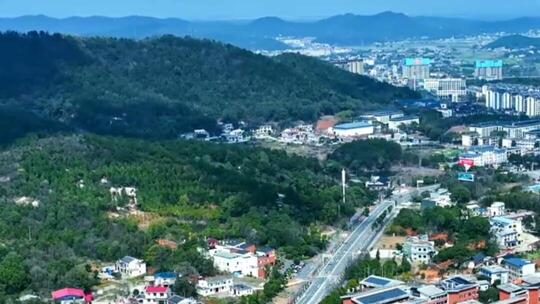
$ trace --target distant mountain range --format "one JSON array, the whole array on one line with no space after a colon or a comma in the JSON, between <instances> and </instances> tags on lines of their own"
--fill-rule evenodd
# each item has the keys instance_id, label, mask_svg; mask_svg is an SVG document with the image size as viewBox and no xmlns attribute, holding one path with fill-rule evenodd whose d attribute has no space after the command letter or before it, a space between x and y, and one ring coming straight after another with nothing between
<instances>
[{"instance_id":1,"label":"distant mountain range","mask_svg":"<svg viewBox=\"0 0 540 304\"><path fill-rule=\"evenodd\" d=\"M399 13L386 12L368 16L348 14L336 16L316 21L304 22L287 21L276 17L267 17L249 21L188 21L174 18L164 19L134 16L118 18L100 17L74 17L62 19L51 18L46 16L26 16L15 18L0 18L0 31L12 30L25 32L35 30L39 30L85 36L105 36L135 38L141 38L166 34L212 39L226 42L249 49L283 49L287 46L274 39L279 36L314 37L319 42L344 45L361 45L374 42L391 41L418 37L440 38L498 32L518 33L533 29L540 29L540 17L527 17L503 21L485 21L451 18L429 17L412 17Z\"/></svg>"},{"instance_id":2,"label":"distant mountain range","mask_svg":"<svg viewBox=\"0 0 540 304\"><path fill-rule=\"evenodd\" d=\"M499 48L518 49L522 49L531 47L536 48L540 48L540 38L536 38L519 35L511 35L502 37L487 45L484 47L490 49Z\"/></svg>"}]
</instances>

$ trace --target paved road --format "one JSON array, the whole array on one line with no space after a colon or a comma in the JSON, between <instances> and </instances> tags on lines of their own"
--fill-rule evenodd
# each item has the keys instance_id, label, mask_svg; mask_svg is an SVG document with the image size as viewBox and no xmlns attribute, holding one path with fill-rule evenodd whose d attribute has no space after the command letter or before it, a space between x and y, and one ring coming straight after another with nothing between
<instances>
[{"instance_id":1,"label":"paved road","mask_svg":"<svg viewBox=\"0 0 540 304\"><path fill-rule=\"evenodd\" d=\"M396 205L411 199L412 191L403 193L394 195L388 200L383 201L372 210L369 216L355 228L344 242L336 249L334 254L328 262L321 269L315 278L308 283L307 287L300 297L298 297L295 303L300 304L317 304L337 286L342 280L342 275L349 264L354 260L355 254L360 252L369 250L382 234L386 226L397 213ZM372 225L382 213L389 209L392 205L392 211L387 218L388 220L381 226L376 229L372 229ZM428 191L433 190L439 186L432 186L422 187L417 191Z\"/></svg>"}]
</instances>

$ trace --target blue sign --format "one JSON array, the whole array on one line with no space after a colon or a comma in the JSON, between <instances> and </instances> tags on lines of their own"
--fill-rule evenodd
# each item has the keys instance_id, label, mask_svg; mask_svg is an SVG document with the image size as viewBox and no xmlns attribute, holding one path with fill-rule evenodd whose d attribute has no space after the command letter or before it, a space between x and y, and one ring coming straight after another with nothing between
<instances>
[{"instance_id":1,"label":"blue sign","mask_svg":"<svg viewBox=\"0 0 540 304\"><path fill-rule=\"evenodd\" d=\"M458 180L461 181L470 182L474 182L475 179L474 174L465 172L461 172L459 173L458 174Z\"/></svg>"},{"instance_id":2,"label":"blue sign","mask_svg":"<svg viewBox=\"0 0 540 304\"><path fill-rule=\"evenodd\" d=\"M407 58L404 60L404 64L407 66L412 66L425 65L429 65L431 64L431 60L428 58Z\"/></svg>"},{"instance_id":3,"label":"blue sign","mask_svg":"<svg viewBox=\"0 0 540 304\"><path fill-rule=\"evenodd\" d=\"M503 64L502 60L476 60L475 64L476 68L499 68L503 66Z\"/></svg>"}]
</instances>

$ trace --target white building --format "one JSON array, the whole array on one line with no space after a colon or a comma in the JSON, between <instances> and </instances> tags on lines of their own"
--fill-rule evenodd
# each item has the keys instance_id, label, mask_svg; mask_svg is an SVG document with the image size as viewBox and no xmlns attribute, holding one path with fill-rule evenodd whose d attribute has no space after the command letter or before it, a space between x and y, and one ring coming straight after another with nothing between
<instances>
[{"instance_id":1,"label":"white building","mask_svg":"<svg viewBox=\"0 0 540 304\"><path fill-rule=\"evenodd\" d=\"M272 135L274 132L274 130L272 126L270 125L263 125L261 126L255 130L255 136L258 137L264 137Z\"/></svg>"},{"instance_id":2,"label":"white building","mask_svg":"<svg viewBox=\"0 0 540 304\"><path fill-rule=\"evenodd\" d=\"M427 58L407 58L403 61L402 68L402 78L414 81L421 80L429 78L430 74L430 70L431 60Z\"/></svg>"},{"instance_id":3,"label":"white building","mask_svg":"<svg viewBox=\"0 0 540 304\"><path fill-rule=\"evenodd\" d=\"M501 103L502 109L513 109L514 107L513 100L512 96L510 92L503 92L501 96Z\"/></svg>"},{"instance_id":4,"label":"white building","mask_svg":"<svg viewBox=\"0 0 540 304\"><path fill-rule=\"evenodd\" d=\"M469 131L471 132L475 132L481 137L487 137L491 136L491 133L495 131L501 131L502 129L502 123L492 122L485 122L487 123L483 123L473 124L469 126Z\"/></svg>"},{"instance_id":5,"label":"white building","mask_svg":"<svg viewBox=\"0 0 540 304\"><path fill-rule=\"evenodd\" d=\"M395 131L399 130L400 125L401 126L406 126L410 125L414 123L419 124L419 117L417 116L402 116L404 117L399 117L390 119L388 125L389 129Z\"/></svg>"},{"instance_id":6,"label":"white building","mask_svg":"<svg viewBox=\"0 0 540 304\"><path fill-rule=\"evenodd\" d=\"M489 221L491 226L491 231L495 237L498 245L501 249L512 248L517 246L521 244L523 240L523 233L521 221L499 216L490 217Z\"/></svg>"},{"instance_id":7,"label":"white building","mask_svg":"<svg viewBox=\"0 0 540 304\"><path fill-rule=\"evenodd\" d=\"M471 147L467 152L463 153L459 156L460 160L464 160L473 161L474 165L479 167L486 166L496 166L507 162L507 153L505 149L497 148L493 146L477 146L475 147Z\"/></svg>"},{"instance_id":8,"label":"white building","mask_svg":"<svg viewBox=\"0 0 540 304\"><path fill-rule=\"evenodd\" d=\"M478 144L478 134L476 133L470 132L472 133L468 133L462 134L462 146L466 147L470 147Z\"/></svg>"},{"instance_id":9,"label":"white building","mask_svg":"<svg viewBox=\"0 0 540 304\"><path fill-rule=\"evenodd\" d=\"M524 101L526 109L525 110L526 115L532 117L540 116L540 100L536 98L533 96L527 96Z\"/></svg>"},{"instance_id":10,"label":"white building","mask_svg":"<svg viewBox=\"0 0 540 304\"><path fill-rule=\"evenodd\" d=\"M197 293L204 297L210 296L218 294L230 294L231 290L234 285L233 278L224 276L218 276L220 277L215 277L203 279L198 281L197 286Z\"/></svg>"},{"instance_id":11,"label":"white building","mask_svg":"<svg viewBox=\"0 0 540 304\"><path fill-rule=\"evenodd\" d=\"M502 108L502 96L500 92L496 90L491 90L491 89L487 91L486 100L485 100L487 109L488 108L498 110Z\"/></svg>"},{"instance_id":12,"label":"white building","mask_svg":"<svg viewBox=\"0 0 540 304\"><path fill-rule=\"evenodd\" d=\"M498 279L500 282L500 284L507 284L509 281L509 270L500 266L494 265L490 265L492 266L485 266L480 269L478 273L480 275L489 279L490 284L494 284Z\"/></svg>"},{"instance_id":13,"label":"white building","mask_svg":"<svg viewBox=\"0 0 540 304\"><path fill-rule=\"evenodd\" d=\"M425 299L426 300L421 302L423 303L436 304L445 304L449 301L447 301L448 295L446 291L439 288L434 285L423 285L425 286L418 287L416 290L416 294L419 298L423 300Z\"/></svg>"},{"instance_id":14,"label":"white building","mask_svg":"<svg viewBox=\"0 0 540 304\"><path fill-rule=\"evenodd\" d=\"M505 210L505 203L503 202L493 202L487 209L487 216L490 217L497 217L505 215L506 211Z\"/></svg>"},{"instance_id":15,"label":"white building","mask_svg":"<svg viewBox=\"0 0 540 304\"><path fill-rule=\"evenodd\" d=\"M508 138L516 139L520 139L525 137L526 133L540 129L540 120L536 119L532 120L529 120L513 122L505 124L501 124L501 130L507 133Z\"/></svg>"},{"instance_id":16,"label":"white building","mask_svg":"<svg viewBox=\"0 0 540 304\"><path fill-rule=\"evenodd\" d=\"M217 269L221 271L239 275L246 276L258 277L258 259L256 255L250 252L242 253L237 253L218 249L211 255L214 261L214 265Z\"/></svg>"},{"instance_id":17,"label":"white building","mask_svg":"<svg viewBox=\"0 0 540 304\"><path fill-rule=\"evenodd\" d=\"M143 304L167 304L168 297L169 298L172 294L172 293L169 287L163 286L146 286L145 289Z\"/></svg>"},{"instance_id":18,"label":"white building","mask_svg":"<svg viewBox=\"0 0 540 304\"><path fill-rule=\"evenodd\" d=\"M146 272L146 263L142 260L134 258L129 256L125 256L117 261L115 265L115 272L120 273L122 278L132 278L144 275Z\"/></svg>"},{"instance_id":19,"label":"white building","mask_svg":"<svg viewBox=\"0 0 540 304\"><path fill-rule=\"evenodd\" d=\"M365 120L377 121L383 124L388 124L391 118L392 119L399 118L405 116L403 112L398 110L381 110L379 111L374 111L365 113L361 115L361 118Z\"/></svg>"},{"instance_id":20,"label":"white building","mask_svg":"<svg viewBox=\"0 0 540 304\"><path fill-rule=\"evenodd\" d=\"M340 68L355 74L363 75L365 73L364 68L364 62L361 60L347 60L343 61L335 62L335 65Z\"/></svg>"},{"instance_id":21,"label":"white building","mask_svg":"<svg viewBox=\"0 0 540 304\"><path fill-rule=\"evenodd\" d=\"M374 129L373 125L369 122L361 121L363 122L357 122L340 124L335 126L328 129L328 133L334 136L346 138L350 138L366 136L370 135L374 133Z\"/></svg>"},{"instance_id":22,"label":"white building","mask_svg":"<svg viewBox=\"0 0 540 304\"><path fill-rule=\"evenodd\" d=\"M432 93L440 98L447 99L451 100L453 102L457 102L461 100L467 93L466 79L456 78L442 78L440 79L430 78L424 80L424 89Z\"/></svg>"},{"instance_id":23,"label":"white building","mask_svg":"<svg viewBox=\"0 0 540 304\"><path fill-rule=\"evenodd\" d=\"M525 276L531 275L536 272L535 265L532 261L513 257L508 258L504 258L502 262L503 267L509 270L509 278L510 282L521 279Z\"/></svg>"},{"instance_id":24,"label":"white building","mask_svg":"<svg viewBox=\"0 0 540 304\"><path fill-rule=\"evenodd\" d=\"M248 286L244 284L236 284L231 288L231 292L232 296L237 297L252 295L254 293L254 289L250 286Z\"/></svg>"},{"instance_id":25,"label":"white building","mask_svg":"<svg viewBox=\"0 0 540 304\"><path fill-rule=\"evenodd\" d=\"M177 279L177 274L173 272L160 272L153 275L153 285L157 286L161 286L170 287L174 285Z\"/></svg>"},{"instance_id":26,"label":"white building","mask_svg":"<svg viewBox=\"0 0 540 304\"><path fill-rule=\"evenodd\" d=\"M403 253L405 257L409 259L412 263L427 264L431 262L431 259L437 252L435 248L435 244L433 241L429 241L427 235L417 236L407 237L403 245Z\"/></svg>"},{"instance_id":27,"label":"white building","mask_svg":"<svg viewBox=\"0 0 540 304\"><path fill-rule=\"evenodd\" d=\"M502 60L476 60L475 65L475 70L474 74L476 78L484 80L501 80L503 77L503 64Z\"/></svg>"},{"instance_id":28,"label":"white building","mask_svg":"<svg viewBox=\"0 0 540 304\"><path fill-rule=\"evenodd\" d=\"M524 100L523 95L519 94L514 94L512 95L514 107L515 111L521 113L525 113L526 111L526 105Z\"/></svg>"}]
</instances>

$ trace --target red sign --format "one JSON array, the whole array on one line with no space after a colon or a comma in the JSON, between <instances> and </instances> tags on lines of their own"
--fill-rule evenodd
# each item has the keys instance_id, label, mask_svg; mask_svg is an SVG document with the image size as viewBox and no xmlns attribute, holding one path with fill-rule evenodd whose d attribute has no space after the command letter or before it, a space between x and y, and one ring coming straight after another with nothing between
<instances>
[{"instance_id":1,"label":"red sign","mask_svg":"<svg viewBox=\"0 0 540 304\"><path fill-rule=\"evenodd\" d=\"M460 157L458 164L462 166L467 166L471 167L474 166L474 161L473 159L461 158Z\"/></svg>"}]
</instances>

